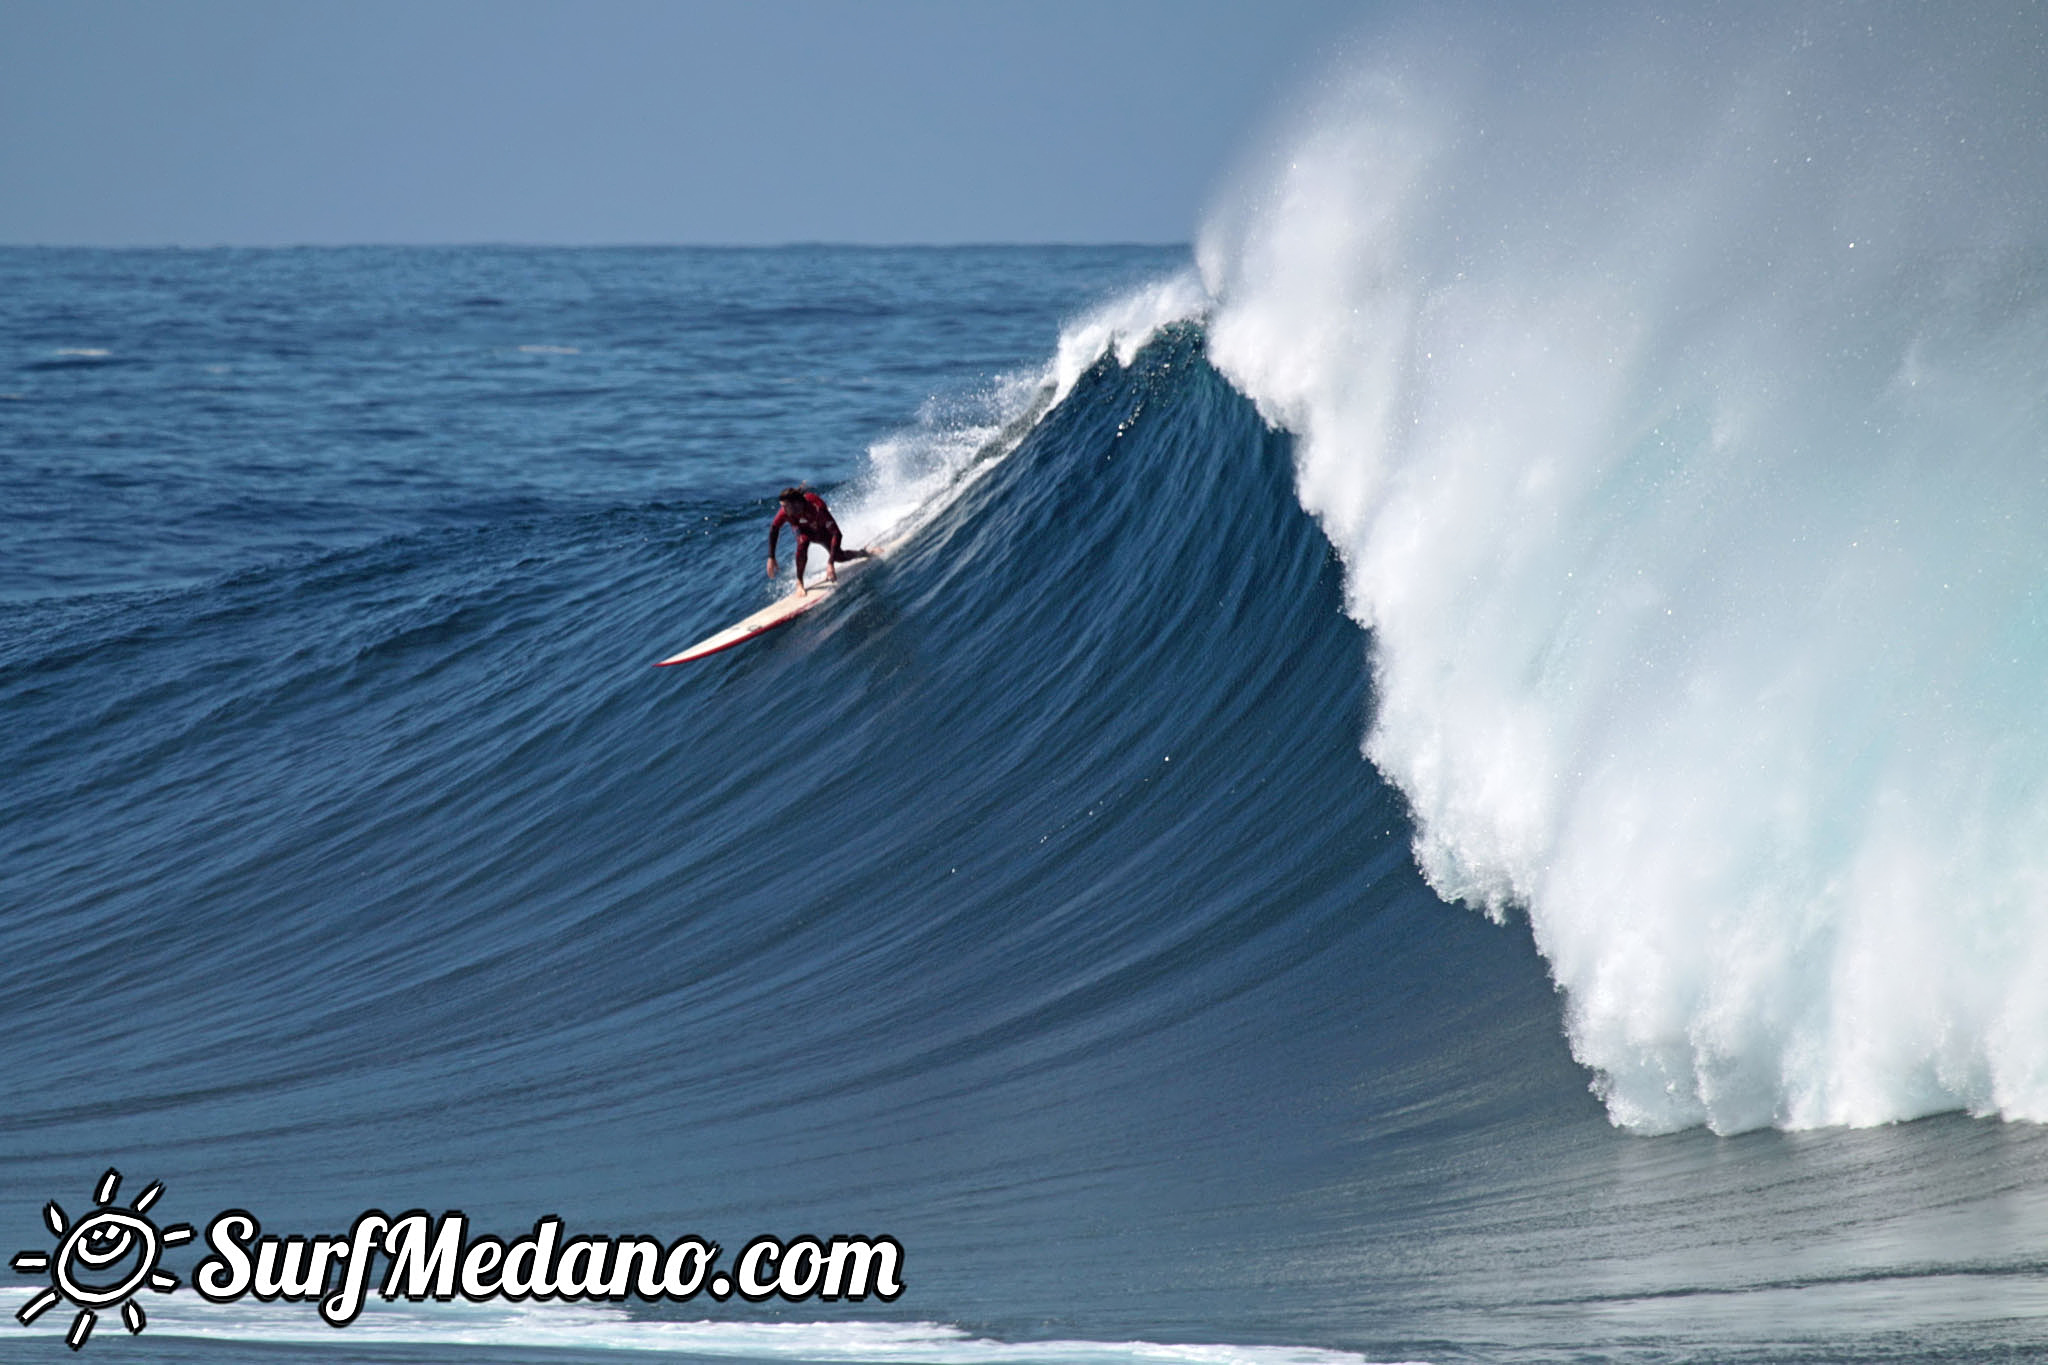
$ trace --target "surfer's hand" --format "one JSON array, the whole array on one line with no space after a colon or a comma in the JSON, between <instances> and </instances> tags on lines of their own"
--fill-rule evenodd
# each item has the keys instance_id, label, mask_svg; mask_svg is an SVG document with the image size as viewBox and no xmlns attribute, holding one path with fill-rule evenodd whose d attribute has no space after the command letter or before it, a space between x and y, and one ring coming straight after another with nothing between
<instances>
[{"instance_id":1,"label":"surfer's hand","mask_svg":"<svg viewBox=\"0 0 2048 1365\"><path fill-rule=\"evenodd\" d=\"M767 576L771 578L775 577L777 573L777 560L771 555L767 560Z\"/></svg>"}]
</instances>

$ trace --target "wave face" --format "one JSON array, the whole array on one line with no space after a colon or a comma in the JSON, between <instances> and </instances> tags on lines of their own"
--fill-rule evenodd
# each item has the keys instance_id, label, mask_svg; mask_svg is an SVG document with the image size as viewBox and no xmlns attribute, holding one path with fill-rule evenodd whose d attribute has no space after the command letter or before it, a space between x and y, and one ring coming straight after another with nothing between
<instances>
[{"instance_id":1,"label":"wave face","mask_svg":"<svg viewBox=\"0 0 2048 1365\"><path fill-rule=\"evenodd\" d=\"M107 1166L163 1185L167 1220L247 1207L274 1233L331 1233L364 1209L453 1208L506 1235L558 1213L577 1231L700 1233L735 1251L757 1232L892 1234L907 1247L903 1301L787 1309L697 1303L663 1314L392 1311L335 1335L300 1305L153 1303L142 1346L158 1357L253 1361L387 1348L434 1360L534 1349L813 1360L1397 1360L1412 1329L1311 1320L1354 1263L1318 1198L1369 1140L1392 1170L1440 1161L1430 1125L1484 1132L1585 1106L1528 943L1445 909L1412 872L1398 799L1354 751L1366 684L1328 550L1289 493L1289 444L1203 360L1180 250L1037 251L0 253L8 384L0 472L30 516L0 524L1 1026L23 1043L0 1073L0 1230L34 1246L48 1199L74 1210ZM755 608L773 490L801 476L826 488L857 540L904 524L909 542L806 622L687 670L651 662ZM1522 1059L1512 1083L1463 1067L1473 1035Z\"/></svg>"},{"instance_id":2,"label":"wave face","mask_svg":"<svg viewBox=\"0 0 2048 1365\"><path fill-rule=\"evenodd\" d=\"M1544 16L1541 29L1478 9L1379 42L1212 217L1198 252L1215 307L1209 354L1269 417L1298 434L1298 493L1344 558L1347 611L1371 630L1376 713L1364 749L1414 809L1417 857L1435 889L1498 915L1521 906L1565 999L1570 1042L1616 1122L1643 1131L1876 1124L1946 1110L2048 1120L2048 726L2042 722L2048 571L2048 165L2035 72L2048 35L2039 11L1812 4L1657 15Z\"/></svg>"}]
</instances>

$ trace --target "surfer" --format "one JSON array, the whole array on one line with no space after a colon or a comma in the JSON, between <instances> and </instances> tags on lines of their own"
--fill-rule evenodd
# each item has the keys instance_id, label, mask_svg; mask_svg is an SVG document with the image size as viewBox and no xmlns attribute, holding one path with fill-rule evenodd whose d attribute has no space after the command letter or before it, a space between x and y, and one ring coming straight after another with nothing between
<instances>
[{"instance_id":1,"label":"surfer","mask_svg":"<svg viewBox=\"0 0 2048 1365\"><path fill-rule=\"evenodd\" d=\"M797 536L794 563L799 592L805 592L804 575L809 546L815 541L825 546L827 558L827 581L836 581L836 563L869 557L867 549L849 550L841 548L842 533L822 497L817 493L790 486L779 493L779 508L771 524L768 547L767 572L772 579L777 573L776 547L781 527L787 522L795 528Z\"/></svg>"}]
</instances>

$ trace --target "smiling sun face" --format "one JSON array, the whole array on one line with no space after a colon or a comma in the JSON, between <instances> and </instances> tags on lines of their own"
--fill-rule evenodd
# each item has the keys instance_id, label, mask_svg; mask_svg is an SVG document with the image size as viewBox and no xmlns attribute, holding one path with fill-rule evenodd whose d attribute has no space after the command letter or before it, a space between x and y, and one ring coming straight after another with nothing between
<instances>
[{"instance_id":1,"label":"smiling sun face","mask_svg":"<svg viewBox=\"0 0 2048 1365\"><path fill-rule=\"evenodd\" d=\"M54 1200L45 1206L45 1222L59 1240L54 1254L25 1249L12 1259L12 1269L23 1274L48 1274L52 1285L33 1296L15 1316L26 1327L62 1299L79 1308L65 1340L74 1351L85 1345L100 1310L119 1305L123 1322L131 1333L141 1333L147 1318L132 1296L145 1287L163 1294L177 1288L177 1278L156 1266L165 1248L191 1240L192 1227L180 1223L160 1231L145 1215L164 1190L160 1181L149 1184L126 1209L113 1207L122 1177L110 1168L97 1185L94 1210L73 1224Z\"/></svg>"}]
</instances>

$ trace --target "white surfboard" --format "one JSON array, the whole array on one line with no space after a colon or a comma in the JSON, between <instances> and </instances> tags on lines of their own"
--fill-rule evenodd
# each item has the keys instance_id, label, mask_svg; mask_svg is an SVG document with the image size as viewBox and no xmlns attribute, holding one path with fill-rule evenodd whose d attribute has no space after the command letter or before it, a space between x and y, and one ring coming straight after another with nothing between
<instances>
[{"instance_id":1,"label":"white surfboard","mask_svg":"<svg viewBox=\"0 0 2048 1365\"><path fill-rule=\"evenodd\" d=\"M793 586L789 592L761 610L671 656L658 661L656 666L669 666L694 660L732 648L793 620L833 597L852 572L881 556L879 549L871 549L867 558L845 561L837 566L838 583L821 577L807 584L807 591L801 591Z\"/></svg>"}]
</instances>

